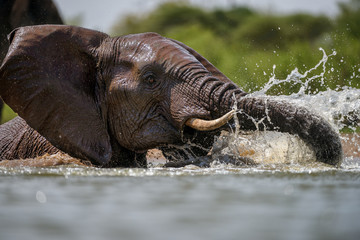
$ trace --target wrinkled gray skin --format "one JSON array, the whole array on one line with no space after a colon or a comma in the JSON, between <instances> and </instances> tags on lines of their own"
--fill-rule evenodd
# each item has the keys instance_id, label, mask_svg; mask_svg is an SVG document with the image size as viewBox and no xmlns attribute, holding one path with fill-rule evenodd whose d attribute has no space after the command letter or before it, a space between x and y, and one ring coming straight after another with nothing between
<instances>
[{"instance_id":1,"label":"wrinkled gray skin","mask_svg":"<svg viewBox=\"0 0 360 240\"><path fill-rule=\"evenodd\" d=\"M237 115L242 129L249 130L256 129L254 122L261 120L260 129L274 130L298 135L314 149L318 161L334 165L340 164L342 157L342 149L339 137L325 120L303 108L274 100L250 97L206 60L192 49L179 42L166 38L154 33L135 34L112 38L102 33L77 27L61 26L40 26L21 28L12 33L10 50L0 70L0 93L6 103L21 116L0 127L0 159L12 159L18 157L21 150L21 157L40 155L47 151L54 152L54 148L49 147L49 142L58 149L80 159L90 160L93 164L104 167L137 167L146 165L145 152L152 148L160 148L169 160L176 160L181 157L186 159L204 156L210 151L214 137L219 131L200 132L185 126L185 122L190 118L215 119L230 111L236 98L240 111ZM199 147L191 147L187 153L177 148L182 146L190 140ZM34 138L40 140L35 146L29 144ZM16 131L17 125L21 125L22 131Z\"/></svg>"},{"instance_id":2,"label":"wrinkled gray skin","mask_svg":"<svg viewBox=\"0 0 360 240\"><path fill-rule=\"evenodd\" d=\"M21 26L37 25L42 24L62 24L63 22L60 16L54 3L50 0L1 0L0 3L0 64L8 51L9 43L7 39L7 35L14 29ZM3 104L0 97L0 120L1 120Z\"/></svg>"}]
</instances>

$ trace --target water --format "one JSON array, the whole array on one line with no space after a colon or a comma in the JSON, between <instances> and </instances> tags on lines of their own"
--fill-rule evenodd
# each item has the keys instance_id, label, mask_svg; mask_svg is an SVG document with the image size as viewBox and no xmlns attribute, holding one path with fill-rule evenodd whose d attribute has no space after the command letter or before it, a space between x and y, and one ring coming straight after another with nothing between
<instances>
[{"instance_id":1,"label":"water","mask_svg":"<svg viewBox=\"0 0 360 240\"><path fill-rule=\"evenodd\" d=\"M360 182L358 170L337 170L328 168L323 170L289 171L246 169L237 169L217 168L200 170L194 169L127 169L105 170L73 167L64 168L60 167L44 170L32 171L28 170L22 174L2 174L0 184L1 193L0 200L2 206L0 212L0 239L226 239L358 239L360 232L359 224L360 212Z\"/></svg>"},{"instance_id":2,"label":"water","mask_svg":"<svg viewBox=\"0 0 360 240\"><path fill-rule=\"evenodd\" d=\"M254 159L258 165L246 166L235 166L230 164L212 163L210 168L199 168L192 165L177 169L173 168L167 169L160 167L161 161L152 158L152 166L147 169L101 169L71 164L66 166L42 167L0 168L0 239L145 239L313 239L360 239L360 139L358 134L343 134L342 138L344 146L345 158L339 169L314 161L314 156L310 149L298 138L290 135L271 132L254 132L250 133L236 132L237 136L234 146L240 154ZM253 96L266 96L266 92L273 86L288 81L296 81L303 84L299 91L289 96L275 96L312 109L325 118L338 130L347 125L354 129L359 126L360 90L343 88L310 94L306 94L306 87L309 81L319 81L326 76L326 62L329 56L324 52L324 57L314 69L319 68L323 70L321 74L314 74L312 69L302 74L295 70L284 80L276 80L275 69L268 84ZM67 158L60 154L52 157L57 158ZM234 136L223 134L225 138Z\"/></svg>"}]
</instances>

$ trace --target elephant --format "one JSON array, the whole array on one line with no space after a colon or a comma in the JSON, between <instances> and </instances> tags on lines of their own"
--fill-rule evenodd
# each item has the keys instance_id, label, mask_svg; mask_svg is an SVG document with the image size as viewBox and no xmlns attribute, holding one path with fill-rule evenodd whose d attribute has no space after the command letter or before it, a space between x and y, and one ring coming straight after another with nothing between
<instances>
[{"instance_id":1,"label":"elephant","mask_svg":"<svg viewBox=\"0 0 360 240\"><path fill-rule=\"evenodd\" d=\"M50 0L37 0L33 1L25 0L2 0L0 4L1 5L0 12L0 62L2 61L6 54L9 44L7 40L7 35L15 28L22 26L32 25L47 24L63 24L62 19L54 3ZM3 103L0 97L0 119L1 121Z\"/></svg>"},{"instance_id":2,"label":"elephant","mask_svg":"<svg viewBox=\"0 0 360 240\"><path fill-rule=\"evenodd\" d=\"M193 49L178 41L164 37L156 33L139 33L115 37L111 37L104 33L79 27L60 25L42 25L17 28L8 36L11 44L7 55L0 69L0 93L4 101L20 116L0 127L0 159L12 159L38 156L47 153L64 152L76 158L88 161L98 167L146 167L146 153L148 149L159 148L170 162L178 158L193 159L208 156L215 138L221 131L235 125L231 116L238 118L242 130L273 130L297 135L313 148L317 160L334 166L341 163L343 153L339 136L326 120L305 108L282 101L252 96L241 89L207 60ZM181 147L190 142L189 150L185 151ZM234 113L234 103L238 110Z\"/></svg>"}]
</instances>

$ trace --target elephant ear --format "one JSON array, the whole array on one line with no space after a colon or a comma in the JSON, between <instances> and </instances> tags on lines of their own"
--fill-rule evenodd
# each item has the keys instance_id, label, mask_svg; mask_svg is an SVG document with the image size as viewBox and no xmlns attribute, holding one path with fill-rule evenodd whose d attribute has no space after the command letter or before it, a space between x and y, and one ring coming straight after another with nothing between
<instances>
[{"instance_id":1,"label":"elephant ear","mask_svg":"<svg viewBox=\"0 0 360 240\"><path fill-rule=\"evenodd\" d=\"M193 49L183 43L176 40L170 39L172 41L176 43L185 49L197 59L208 71L212 73L213 76L217 78L221 81L227 83L232 81L227 77L213 65L206 59Z\"/></svg>"},{"instance_id":2,"label":"elephant ear","mask_svg":"<svg viewBox=\"0 0 360 240\"><path fill-rule=\"evenodd\" d=\"M59 149L75 157L89 160L96 164L101 165L110 161L112 152L110 143L110 139L97 102L96 63L95 50L108 35L99 32L77 27L54 25L44 25L19 28L13 31L9 36L11 43L8 53L0 69L0 94L4 101L16 112L33 128Z\"/></svg>"}]
</instances>

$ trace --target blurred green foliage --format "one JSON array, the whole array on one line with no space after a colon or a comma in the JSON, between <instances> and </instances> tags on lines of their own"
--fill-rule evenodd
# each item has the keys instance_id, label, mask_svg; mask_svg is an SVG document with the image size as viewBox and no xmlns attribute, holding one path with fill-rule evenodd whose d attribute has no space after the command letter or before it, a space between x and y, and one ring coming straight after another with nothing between
<instances>
[{"instance_id":1,"label":"blurred green foliage","mask_svg":"<svg viewBox=\"0 0 360 240\"><path fill-rule=\"evenodd\" d=\"M4 108L2 110L2 116L0 123L1 124L6 122L17 116L17 114L13 112L13 111L9 106L5 105L4 104Z\"/></svg>"},{"instance_id":2,"label":"blurred green foliage","mask_svg":"<svg viewBox=\"0 0 360 240\"><path fill-rule=\"evenodd\" d=\"M275 15L260 13L246 7L234 7L230 9L220 9L206 10L181 2L172 2L163 4L149 14L140 16L130 15L121 19L113 26L111 35L120 35L144 32L157 32L167 37L176 39L195 49L241 87L248 91L258 90L267 82L273 73L274 64L276 79L285 79L293 69L298 68L299 73L303 73L313 67L322 59L323 55L319 48L323 48L328 55L335 51L336 55L329 58L326 65L326 72L324 77L309 83L308 92L315 93L329 88L334 89L345 86L360 88L360 0L354 0L348 3L339 4L340 14L333 18L307 14ZM300 84L286 84L270 89L269 94L288 94L298 91ZM312 75L321 73L323 69L319 67Z\"/></svg>"}]
</instances>

